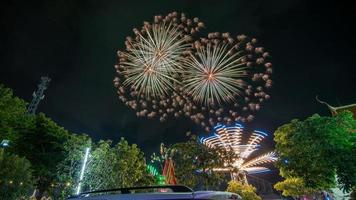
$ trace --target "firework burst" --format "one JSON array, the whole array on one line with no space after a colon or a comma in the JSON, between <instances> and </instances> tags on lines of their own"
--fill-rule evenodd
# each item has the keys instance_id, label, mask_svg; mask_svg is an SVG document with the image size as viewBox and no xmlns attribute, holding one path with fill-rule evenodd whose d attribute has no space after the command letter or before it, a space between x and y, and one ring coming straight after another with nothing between
<instances>
[{"instance_id":1,"label":"firework burst","mask_svg":"<svg viewBox=\"0 0 356 200\"><path fill-rule=\"evenodd\" d=\"M191 54L185 61L186 69L183 80L184 80L184 88L193 99L196 102L207 106L211 104L226 102L236 102L235 96L241 94L245 84L242 78L246 76L245 70L247 69L242 52L237 52L230 56L228 52L231 51L226 44L220 45L212 45L209 43L206 48L198 48L195 56Z\"/></svg>"},{"instance_id":2,"label":"firework burst","mask_svg":"<svg viewBox=\"0 0 356 200\"><path fill-rule=\"evenodd\" d=\"M173 89L173 82L179 83L173 76L179 72L177 71L182 69L181 63L183 58L182 55L183 51L187 48L188 44L185 43L185 39L180 37L181 32L178 31L178 27L174 27L171 23L167 25L164 23L144 27L145 35L138 33L138 41L129 40L130 50L126 52L121 53L126 58L121 64L123 68L122 74L128 78L123 82L124 86L132 86L136 88L139 94L142 94L146 96L167 95L169 89Z\"/></svg>"},{"instance_id":3,"label":"firework burst","mask_svg":"<svg viewBox=\"0 0 356 200\"><path fill-rule=\"evenodd\" d=\"M154 23L145 22L141 29L133 28L135 36L126 38L126 51L118 51L119 61L115 67L118 75L114 80L114 84L118 89L119 99L128 106L137 111L137 116L147 117L151 118L155 117L159 117L161 121L166 120L169 115L173 115L175 112L179 113L180 106L179 102L174 102L172 98L173 93L181 83L180 76L183 60L191 52L191 42L195 33L196 33L205 26L198 18L191 19L182 13L173 12L165 16L154 16Z\"/></svg>"},{"instance_id":4,"label":"firework burst","mask_svg":"<svg viewBox=\"0 0 356 200\"><path fill-rule=\"evenodd\" d=\"M158 117L162 122L171 117L186 116L201 126L209 133L212 127L219 123L232 124L238 121L244 122L253 120L255 111L259 110L264 101L270 98L267 89L272 86L271 76L272 72L272 65L269 61L270 57L263 47L258 46L256 38L251 39L244 35L239 35L234 38L228 33L210 32L206 38L196 34L205 26L198 18L190 19L184 14L174 12L164 16L155 16L153 23L145 22L141 29L133 29L135 36L126 38L126 51L118 51L119 61L115 67L118 75L114 80L114 85L118 88L119 99L128 106L136 111L137 116L151 118Z\"/></svg>"},{"instance_id":5,"label":"firework burst","mask_svg":"<svg viewBox=\"0 0 356 200\"><path fill-rule=\"evenodd\" d=\"M216 32L209 33L207 38L201 38L193 43L193 51L185 61L183 77L183 92L186 97L187 101L192 102L195 106L187 108L194 108L189 110L191 119L198 124L205 128L207 132L212 131L209 129L219 123L231 124L239 121L246 122L254 119L253 113L259 110L264 101L270 98L266 90L271 87L272 83L270 78L272 73L272 64L268 61L270 57L263 47L259 47L255 38L250 39L244 35L238 35L235 40L229 33L223 33Z\"/></svg>"}]
</instances>

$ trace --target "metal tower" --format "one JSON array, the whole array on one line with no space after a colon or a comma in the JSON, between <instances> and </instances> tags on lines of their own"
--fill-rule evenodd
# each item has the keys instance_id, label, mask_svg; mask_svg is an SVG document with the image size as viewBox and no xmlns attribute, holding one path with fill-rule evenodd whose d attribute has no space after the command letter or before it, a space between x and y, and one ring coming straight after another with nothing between
<instances>
[{"instance_id":1,"label":"metal tower","mask_svg":"<svg viewBox=\"0 0 356 200\"><path fill-rule=\"evenodd\" d=\"M37 109L38 105L40 102L44 97L44 92L47 88L51 79L49 77L45 76L46 77L41 77L41 81L39 85L38 84L38 89L33 94L33 98L28 108L28 112L31 114L35 114Z\"/></svg>"}]
</instances>

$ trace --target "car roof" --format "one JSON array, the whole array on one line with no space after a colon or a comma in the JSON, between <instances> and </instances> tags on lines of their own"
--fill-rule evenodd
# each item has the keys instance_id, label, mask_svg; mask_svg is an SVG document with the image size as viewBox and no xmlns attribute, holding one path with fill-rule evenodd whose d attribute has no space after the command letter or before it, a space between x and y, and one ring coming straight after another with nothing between
<instances>
[{"instance_id":1,"label":"car roof","mask_svg":"<svg viewBox=\"0 0 356 200\"><path fill-rule=\"evenodd\" d=\"M108 194L84 197L80 197L72 199L70 200L147 200L174 199L193 199L193 197L192 193L135 193L133 194Z\"/></svg>"},{"instance_id":2,"label":"car roof","mask_svg":"<svg viewBox=\"0 0 356 200\"><path fill-rule=\"evenodd\" d=\"M150 186L138 187L124 188L105 190L85 192L67 199L72 200L158 200L181 199L187 200L191 199L195 199L204 200L209 199L213 200L236 199L242 199L236 194L228 192L212 191L194 191L186 186L178 185L165 185L161 186ZM151 189L153 189L153 192L146 192ZM164 190L168 188L170 190Z\"/></svg>"},{"instance_id":3,"label":"car roof","mask_svg":"<svg viewBox=\"0 0 356 200\"><path fill-rule=\"evenodd\" d=\"M237 198L236 194L228 192L210 191L196 191L198 192L187 193L189 192L179 193L145 193L123 194L108 194L92 196L83 196L76 198L70 199L73 200L163 200L178 199L176 200L182 199L187 200L191 199L208 200L206 199L213 200L222 200L231 199L231 196L236 195Z\"/></svg>"},{"instance_id":4,"label":"car roof","mask_svg":"<svg viewBox=\"0 0 356 200\"><path fill-rule=\"evenodd\" d=\"M218 200L235 199L241 199L241 197L237 194L229 192L219 191L197 191L193 193L194 199L209 199Z\"/></svg>"}]
</instances>

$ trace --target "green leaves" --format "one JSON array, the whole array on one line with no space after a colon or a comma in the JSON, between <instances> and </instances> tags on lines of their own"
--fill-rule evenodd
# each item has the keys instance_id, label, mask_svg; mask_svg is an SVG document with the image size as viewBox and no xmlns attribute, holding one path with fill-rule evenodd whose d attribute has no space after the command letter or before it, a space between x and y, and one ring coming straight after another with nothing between
<instances>
[{"instance_id":1,"label":"green leaves","mask_svg":"<svg viewBox=\"0 0 356 200\"><path fill-rule=\"evenodd\" d=\"M37 115L33 115L32 118L31 124L28 129L18 132L18 137L13 143L13 152L21 156L25 157L31 162L34 176L37 177L37 187L42 191L47 190L56 178L57 165L64 159L64 148L63 144L70 138L70 133L63 128L58 125L42 113Z\"/></svg>"},{"instance_id":2,"label":"green leaves","mask_svg":"<svg viewBox=\"0 0 356 200\"><path fill-rule=\"evenodd\" d=\"M27 179L21 182L24 184L33 185L32 179L36 180L35 186L42 192L47 191L53 193L60 191L60 194L54 194L63 198L69 194L73 194L78 184L79 176L86 148L90 146L91 150L82 190L105 189L137 185L144 184L148 185L154 183L154 178L147 171L143 152L135 145L130 145L127 141L122 138L118 144L112 146L111 141L104 141L94 144L87 135L78 135L69 132L42 113L35 115L31 115L27 113L26 102L14 96L11 90L0 84L0 140L5 139L11 140L10 147L5 150L10 155L4 157L5 154L0 154L0 174L5 179L0 179L0 186L1 192L7 191L6 195L16 195L23 194L23 191L13 185L6 185L5 182L9 182L10 178L15 183L19 183L16 178L20 175ZM18 155L26 158L21 158L15 155ZM34 178L31 177L31 171Z\"/></svg>"},{"instance_id":3,"label":"green leaves","mask_svg":"<svg viewBox=\"0 0 356 200\"><path fill-rule=\"evenodd\" d=\"M355 138L356 122L352 117L351 112L343 112L334 117L322 117L318 115L314 115L303 121L293 120L288 124L279 127L275 133L276 149L280 159L277 163L281 175L288 180L292 178L299 181L297 185L302 181L305 188L316 190L324 190L334 187L336 184L335 176L338 175L338 181L342 188L349 191L355 184L356 177ZM288 181L280 183L279 188L286 188ZM288 189L283 189L285 193L289 193Z\"/></svg>"},{"instance_id":4,"label":"green leaves","mask_svg":"<svg viewBox=\"0 0 356 200\"><path fill-rule=\"evenodd\" d=\"M78 184L79 176L84 156L85 148L89 147L91 148L82 184L82 191L88 191L126 187L154 184L154 177L149 174L147 170L144 154L135 144L130 145L123 137L115 146L110 140L103 141L103 139L97 143L93 143L89 137L85 135L72 135L70 140L65 143L66 157L59 165L57 175L59 182L66 183L70 183L70 186L62 185L62 197L73 194Z\"/></svg>"},{"instance_id":5,"label":"green leaves","mask_svg":"<svg viewBox=\"0 0 356 200\"><path fill-rule=\"evenodd\" d=\"M26 197L29 191L33 189L34 180L31 173L31 166L30 162L26 159L18 156L7 153L5 153L3 149L0 149L0 195L1 199L12 200L17 200L22 197Z\"/></svg>"},{"instance_id":6,"label":"green leaves","mask_svg":"<svg viewBox=\"0 0 356 200\"><path fill-rule=\"evenodd\" d=\"M222 166L223 161L223 157L220 155L218 150L210 149L204 145L198 142L196 138L192 137L191 139L186 142L178 143L171 147L176 152L173 158L174 162L176 163L175 168L175 173L179 183L194 188L198 186L202 187L204 189L218 189L219 185L224 181L224 177L221 173L215 172L211 169Z\"/></svg>"},{"instance_id":7,"label":"green leaves","mask_svg":"<svg viewBox=\"0 0 356 200\"><path fill-rule=\"evenodd\" d=\"M297 197L302 195L311 194L318 191L314 189L306 187L303 179L301 178L289 177L284 180L284 181L279 182L273 186L277 190L283 191L282 194L282 195L286 196L290 196Z\"/></svg>"},{"instance_id":8,"label":"green leaves","mask_svg":"<svg viewBox=\"0 0 356 200\"><path fill-rule=\"evenodd\" d=\"M59 162L57 166L57 170L55 182L55 186L60 190L60 195L64 200L68 195L73 194L76 188L75 188L78 184L80 173L80 171L85 153L85 149L92 146L92 142L90 137L84 134L80 135L75 134L71 134L67 140L63 145L64 151L63 149L64 158Z\"/></svg>"},{"instance_id":9,"label":"green leaves","mask_svg":"<svg viewBox=\"0 0 356 200\"><path fill-rule=\"evenodd\" d=\"M23 131L26 131L31 125L32 116L27 115L27 108L26 110L27 103L21 99L14 96L12 90L8 88L6 88L0 83L0 141L4 139L8 139L13 143L19 137L18 134Z\"/></svg>"},{"instance_id":10,"label":"green leaves","mask_svg":"<svg viewBox=\"0 0 356 200\"><path fill-rule=\"evenodd\" d=\"M233 181L235 180L228 182L228 186L227 190L228 192L232 192L238 194L242 197L243 200L261 200L261 196L260 198L256 193L256 187L255 189L252 185L246 184L244 184L238 181Z\"/></svg>"},{"instance_id":11,"label":"green leaves","mask_svg":"<svg viewBox=\"0 0 356 200\"><path fill-rule=\"evenodd\" d=\"M42 191L48 188L52 182L54 180L57 168L57 164L64 158L63 151L63 144L68 138L70 134L62 127L58 125L53 121L42 113L37 115L31 115L27 113L26 102L14 96L11 90L0 85L0 140L5 139L10 139L10 147L5 150L8 152L24 157L31 162L33 173L37 181L36 186Z\"/></svg>"},{"instance_id":12,"label":"green leaves","mask_svg":"<svg viewBox=\"0 0 356 200\"><path fill-rule=\"evenodd\" d=\"M149 173L147 172L146 163L143 152L134 144L130 145L123 137L113 148L111 141L101 141L96 145L91 153L87 167L87 169L84 180L86 189L90 190L94 190L115 188L137 186L143 183L149 185L154 183L154 179L150 177Z\"/></svg>"}]
</instances>

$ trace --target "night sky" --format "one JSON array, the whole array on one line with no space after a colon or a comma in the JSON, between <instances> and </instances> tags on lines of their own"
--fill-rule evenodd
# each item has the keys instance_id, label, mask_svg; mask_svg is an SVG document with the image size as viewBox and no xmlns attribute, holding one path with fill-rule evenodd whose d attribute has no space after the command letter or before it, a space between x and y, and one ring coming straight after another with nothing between
<instances>
[{"instance_id":1,"label":"night sky","mask_svg":"<svg viewBox=\"0 0 356 200\"><path fill-rule=\"evenodd\" d=\"M89 134L95 139L111 139L116 141L121 137L125 137L129 142L136 143L147 153L158 150L159 142L172 143L186 140L186 132L202 133L200 129L188 120L183 119L162 123L157 120L150 120L136 117L135 113L119 101L112 81L115 75L116 51L124 48L125 37L132 34L132 28L141 26L143 21L151 21L153 16L159 14L166 14L172 11L185 12L191 17L198 17L205 22L208 31L230 32L235 35L242 33L257 37L262 45L271 52L274 71L271 98L257 115L253 123L245 126L267 131L272 134L277 127L295 118L303 119L315 113L329 115L327 108L315 101L315 95L335 106L356 103L355 83L356 35L355 27L356 8L341 1L281 0L268 1L264 0L255 1L249 0L216 1L168 0L147 1L90 0L84 1L62 0L41 1L2 1L0 8L0 82L13 89L15 94L29 102L41 76L48 74L52 79L44 100L40 105L38 111L45 113L59 124L72 132ZM267 143L272 144L272 136Z\"/></svg>"}]
</instances>

